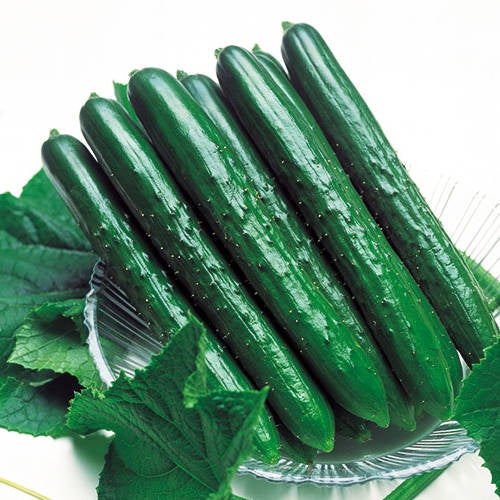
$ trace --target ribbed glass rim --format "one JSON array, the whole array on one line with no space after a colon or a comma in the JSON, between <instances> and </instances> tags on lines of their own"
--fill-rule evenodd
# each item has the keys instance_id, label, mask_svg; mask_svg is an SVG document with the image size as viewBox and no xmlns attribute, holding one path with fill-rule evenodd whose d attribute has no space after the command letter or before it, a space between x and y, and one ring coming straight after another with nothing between
<instances>
[{"instance_id":1,"label":"ribbed glass rim","mask_svg":"<svg viewBox=\"0 0 500 500\"><path fill-rule=\"evenodd\" d=\"M273 466L251 458L239 467L238 473L246 474L276 482L297 483L312 483L320 485L351 485L377 479L401 479L436 468L439 468L459 459L463 454L475 452L478 448L474 441L466 435L465 430L456 422L450 421L439 424L430 434L395 452L344 463L329 463L328 454L319 454L317 463L310 465L302 464L283 458ZM99 330L99 309L103 291L107 292L106 302L108 302L110 293L116 294L116 286L107 279L103 263L99 262L94 267L84 311L85 324L89 330L88 345L102 380L109 386L116 377L119 370L111 368L102 345ZM128 376L133 376L134 370L147 363L147 353L139 356L139 361L130 362L130 366L123 362L120 370L125 372ZM120 297L120 307L114 311L118 316L126 311L126 316L121 318L119 322L126 323L135 314L133 309L127 311L123 307L122 295Z\"/></svg>"}]
</instances>

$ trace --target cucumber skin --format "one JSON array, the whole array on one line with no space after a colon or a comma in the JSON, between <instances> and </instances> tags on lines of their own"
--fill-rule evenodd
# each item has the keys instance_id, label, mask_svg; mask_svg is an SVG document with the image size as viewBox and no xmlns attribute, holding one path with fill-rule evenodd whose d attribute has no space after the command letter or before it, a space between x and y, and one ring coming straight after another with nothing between
<instances>
[{"instance_id":1,"label":"cucumber skin","mask_svg":"<svg viewBox=\"0 0 500 500\"><path fill-rule=\"evenodd\" d=\"M275 80L279 81L284 78L288 80L288 76L287 72L283 66L278 60L278 59L271 54L267 52L262 50L257 44L252 49L252 53L259 61L266 70L272 75Z\"/></svg>"},{"instance_id":2,"label":"cucumber skin","mask_svg":"<svg viewBox=\"0 0 500 500\"><path fill-rule=\"evenodd\" d=\"M483 358L483 349L492 343L498 334L498 327L489 312L476 280L406 171L368 107L338 63L322 38L313 27L297 23L284 33L282 51L292 82L317 120L346 172L397 252L434 307L443 324L469 366Z\"/></svg>"},{"instance_id":3,"label":"cucumber skin","mask_svg":"<svg viewBox=\"0 0 500 500\"><path fill-rule=\"evenodd\" d=\"M297 92L290 82L289 77L279 62L270 54L263 52L260 48L256 50L251 51L263 68L276 84L286 95L290 102L295 102L300 99Z\"/></svg>"},{"instance_id":4,"label":"cucumber skin","mask_svg":"<svg viewBox=\"0 0 500 500\"><path fill-rule=\"evenodd\" d=\"M82 131L108 177L158 251L168 268L189 292L193 300L215 326L216 332L228 346L257 387L270 386L268 401L283 422L295 436L310 446L327 451L333 448L334 422L332 413L323 396L295 357L254 304L243 286L236 278L194 216L148 140L120 105L107 99L95 98L86 102L79 115Z\"/></svg>"},{"instance_id":5,"label":"cucumber skin","mask_svg":"<svg viewBox=\"0 0 500 500\"><path fill-rule=\"evenodd\" d=\"M303 250L281 230L281 217L268 206L267 197L254 189L238 157L233 151L231 145L189 93L173 76L162 70L147 69L134 74L129 86L132 104L159 154L177 181L206 215L207 222L242 270L246 277L284 329L311 371L334 399L352 413L375 422L384 427L390 423L384 387L372 363L321 288L303 269L300 262Z\"/></svg>"},{"instance_id":6,"label":"cucumber skin","mask_svg":"<svg viewBox=\"0 0 500 500\"><path fill-rule=\"evenodd\" d=\"M129 215L96 162L82 143L69 135L60 135L48 140L42 147L42 154L47 174L89 241L93 250L105 263L113 281L128 294L141 316L162 343L167 343L173 334L188 323L191 313L189 304L175 288L152 253L152 249L137 229L132 226ZM208 383L212 390L244 391L253 389L252 385L208 328L206 334L206 358ZM277 430L267 410L260 418L254 439L256 455L262 460L272 464L278 462L280 444Z\"/></svg>"},{"instance_id":7,"label":"cucumber skin","mask_svg":"<svg viewBox=\"0 0 500 500\"><path fill-rule=\"evenodd\" d=\"M293 207L287 204L276 183L270 176L266 166L243 129L228 107L217 84L205 75L191 75L182 78L181 82L209 116L222 134L252 182L252 188L263 196L269 209L280 222L281 229L286 235L286 239L299 249L301 266L306 271L313 281L321 286L330 300L335 306L344 323L351 331L370 358L383 383L387 397L391 424L410 431L415 429L414 409L403 389L384 360L369 331L352 303L351 298L340 284L332 269L328 266L305 233L299 221L293 213ZM338 412L334 410L337 422L339 422ZM337 432L341 431L337 423Z\"/></svg>"},{"instance_id":8,"label":"cucumber skin","mask_svg":"<svg viewBox=\"0 0 500 500\"><path fill-rule=\"evenodd\" d=\"M279 62L267 53L265 58L262 51L258 51L254 53L273 80L287 96L291 102L302 102L301 98L287 77L285 77L283 71L279 71ZM449 366L451 378L455 396L458 395L461 385L463 377L463 371L459 359L456 355L454 345L450 343L448 334L444 329L440 329L441 334L439 338L441 347ZM406 430L412 430L410 427ZM275 62L271 63L272 59Z\"/></svg>"},{"instance_id":9,"label":"cucumber skin","mask_svg":"<svg viewBox=\"0 0 500 500\"><path fill-rule=\"evenodd\" d=\"M450 418L453 404L453 388L450 375L450 369L441 349L443 327L417 285L390 246L347 177L316 122L303 103L290 101L249 52L231 45L218 53L217 74L223 90L248 132L303 215L334 260L336 266L353 293L377 339L398 377L414 402L423 406L428 413L442 419Z\"/></svg>"}]
</instances>

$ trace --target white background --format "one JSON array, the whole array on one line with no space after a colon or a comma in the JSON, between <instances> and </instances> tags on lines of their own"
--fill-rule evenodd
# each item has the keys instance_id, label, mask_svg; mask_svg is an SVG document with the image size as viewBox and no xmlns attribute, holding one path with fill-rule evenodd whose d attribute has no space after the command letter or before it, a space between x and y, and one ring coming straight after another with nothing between
<instances>
[{"instance_id":1,"label":"white background","mask_svg":"<svg viewBox=\"0 0 500 500\"><path fill-rule=\"evenodd\" d=\"M51 128L78 135L78 112L91 91L111 97L113 79L124 82L130 70L147 66L160 66L174 73L177 69L214 75L214 49L233 43L249 48L258 41L262 48L279 56L282 20L310 22L319 29L379 120L403 161L414 169L429 169L448 173L479 185L485 191L497 196L499 174L498 148L500 132L500 57L500 2L496 0L372 1L368 0L261 2L123 1L52 1L0 0L0 190L17 193L40 166L39 148ZM101 441L55 440L0 432L0 476L20 482L55 499L92 499L104 448ZM468 457L448 471L421 497L429 499L494 499L488 471L479 467L479 459ZM236 481L236 492L257 499L321 498L380 499L397 483L378 483L347 489L285 488L243 478ZM0 499L25 498L0 485Z\"/></svg>"}]
</instances>

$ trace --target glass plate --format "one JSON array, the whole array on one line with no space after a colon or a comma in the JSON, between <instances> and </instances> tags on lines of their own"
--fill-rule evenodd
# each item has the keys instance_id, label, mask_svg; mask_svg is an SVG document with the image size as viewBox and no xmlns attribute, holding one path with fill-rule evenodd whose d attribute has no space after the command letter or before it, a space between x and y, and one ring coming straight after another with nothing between
<instances>
[{"instance_id":1,"label":"glass plate","mask_svg":"<svg viewBox=\"0 0 500 500\"><path fill-rule=\"evenodd\" d=\"M411 433L395 429L380 429L373 425L371 441L362 444L350 439L337 435L335 449L331 454L319 453L315 465L309 466L283 458L275 465L269 465L251 458L240 466L239 473L246 473L273 481L300 483L308 482L325 485L350 485L376 479L406 478L414 474L441 467L460 458L463 454L477 451L477 445L455 421L441 422L428 418L419 422L417 430ZM132 377L136 369L146 366L152 355L161 350L161 344L151 337L146 324L137 316L135 308L128 300L126 294L107 278L105 267L101 262L94 267L85 309L85 321L89 331L89 348L103 380L109 386L121 371ZM498 276L498 236L500 232L500 214L499 205L478 191L474 191L469 184L457 182L442 175L424 172L419 175L413 175L415 181L457 246L494 275Z\"/></svg>"}]
</instances>

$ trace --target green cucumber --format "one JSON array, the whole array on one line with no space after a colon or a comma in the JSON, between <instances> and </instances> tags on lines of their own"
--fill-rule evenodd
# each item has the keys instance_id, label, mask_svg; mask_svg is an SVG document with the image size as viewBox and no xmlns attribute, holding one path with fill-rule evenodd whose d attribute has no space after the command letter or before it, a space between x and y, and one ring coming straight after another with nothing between
<instances>
[{"instance_id":1,"label":"green cucumber","mask_svg":"<svg viewBox=\"0 0 500 500\"><path fill-rule=\"evenodd\" d=\"M273 217L280 220L280 227L287 240L292 242L298 251L302 269L324 290L326 295L335 306L344 323L356 337L359 343L369 355L383 383L386 392L390 416L390 423L406 430L411 430L415 428L414 410L406 395L376 346L369 331L360 316L346 291L339 283L337 278L304 232L300 222L293 213L293 207L287 203L275 181L269 174L266 166L243 129L224 101L219 86L206 75L189 75L179 72L178 78L215 124L245 171L252 184L252 189L263 196L269 209L273 212ZM334 411L338 423L338 412Z\"/></svg>"},{"instance_id":2,"label":"green cucumber","mask_svg":"<svg viewBox=\"0 0 500 500\"><path fill-rule=\"evenodd\" d=\"M276 58L270 54L263 51L257 45L258 49L253 48L252 53L273 80L282 90L292 102L296 100L298 95L296 91L290 82L289 78L284 69Z\"/></svg>"},{"instance_id":3,"label":"green cucumber","mask_svg":"<svg viewBox=\"0 0 500 500\"><path fill-rule=\"evenodd\" d=\"M336 435L356 440L360 443L365 443L371 439L371 433L368 422L348 412L337 404L333 404L336 424ZM276 424L278 428L281 447L281 453L283 458L287 458L297 462L312 465L315 461L318 451L298 441L284 426L281 426L278 420Z\"/></svg>"},{"instance_id":4,"label":"green cucumber","mask_svg":"<svg viewBox=\"0 0 500 500\"><path fill-rule=\"evenodd\" d=\"M263 51L256 51L254 54L268 74L292 103L301 103L301 98L293 86L288 78L284 76L283 72L276 68L280 63L274 59L274 64L268 63L271 57L268 53L266 57L262 57ZM458 394L461 386L463 375L462 367L458 357L456 355L454 346L450 341L447 333L444 329L440 329L439 341L450 369L451 378L455 396ZM408 431L413 429L407 426ZM300 114L300 108L296 109Z\"/></svg>"},{"instance_id":5,"label":"green cucumber","mask_svg":"<svg viewBox=\"0 0 500 500\"><path fill-rule=\"evenodd\" d=\"M282 64L271 54L262 50L258 44L255 44L252 49L252 52L254 55L266 69L270 74L274 75L275 79L279 80L282 78L288 79L288 75Z\"/></svg>"},{"instance_id":6,"label":"green cucumber","mask_svg":"<svg viewBox=\"0 0 500 500\"><path fill-rule=\"evenodd\" d=\"M334 425L333 414L324 397L299 362L252 300L249 294L200 225L148 140L120 105L112 100L96 98L88 100L79 114L82 132L109 178L121 196L172 272L215 328L216 332L229 347L244 369L258 387L270 385L268 400L282 421L296 437L310 446L327 451L333 448Z\"/></svg>"},{"instance_id":7,"label":"green cucumber","mask_svg":"<svg viewBox=\"0 0 500 500\"><path fill-rule=\"evenodd\" d=\"M153 250L137 228L133 226L125 208L99 166L82 143L69 135L58 135L45 142L42 147L42 155L46 172L91 244L92 249L106 264L111 279L128 294L133 303L137 306L139 314L148 324L161 343L166 343L174 333L188 323L191 309L187 302L167 277ZM243 391L252 389L252 385L209 329L207 329L206 346L206 359L210 386L215 390ZM256 456L265 462L274 463L278 462L280 445L277 431L267 410L261 417L255 433Z\"/></svg>"},{"instance_id":8,"label":"green cucumber","mask_svg":"<svg viewBox=\"0 0 500 500\"><path fill-rule=\"evenodd\" d=\"M318 282L314 283L312 278L302 267L304 252L302 242L304 233L290 235L287 226L282 229L281 215L270 207L265 194L256 190L232 145L178 80L163 70L150 68L135 73L129 82L129 94L133 107L169 171L203 213L209 226L241 269L245 276L283 328L307 365L331 397L350 412L385 427L390 423L384 387L372 363L337 310L344 307L343 303L333 305Z\"/></svg>"},{"instance_id":9,"label":"green cucumber","mask_svg":"<svg viewBox=\"0 0 500 500\"><path fill-rule=\"evenodd\" d=\"M333 408L336 420L336 434L353 439L361 443L363 443L370 440L372 436L369 426L369 422L348 412L340 406L333 404ZM414 424L413 429L417 426Z\"/></svg>"},{"instance_id":10,"label":"green cucumber","mask_svg":"<svg viewBox=\"0 0 500 500\"><path fill-rule=\"evenodd\" d=\"M410 271L433 306L450 336L468 364L477 363L483 355L483 349L492 343L498 334L498 328L489 311L474 277L408 174L368 107L338 63L319 33L306 23L289 26L283 37L282 51L292 82L318 122L346 172L371 212L384 231L387 238Z\"/></svg>"},{"instance_id":11,"label":"green cucumber","mask_svg":"<svg viewBox=\"0 0 500 500\"><path fill-rule=\"evenodd\" d=\"M317 237L333 259L338 270L350 289L395 372L413 401L432 415L445 420L451 415L454 397L449 365L441 347L445 334L444 329L432 308L401 261L392 249L347 177L316 122L303 103L299 101L292 102L261 66L252 54L242 48L231 46L220 51L217 63L217 74L224 93L257 146ZM451 352L456 355L448 338Z\"/></svg>"}]
</instances>

